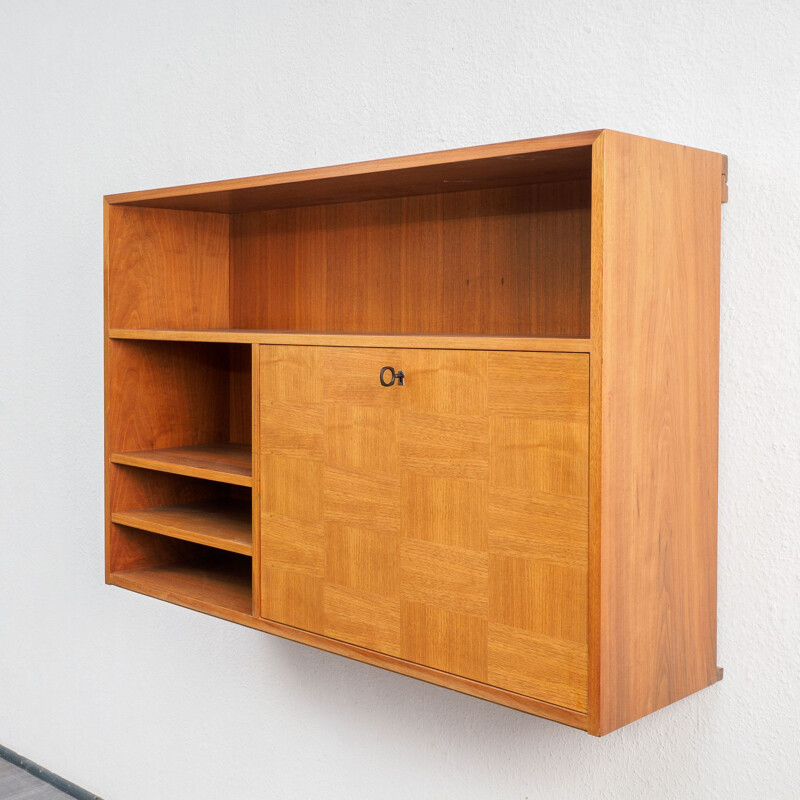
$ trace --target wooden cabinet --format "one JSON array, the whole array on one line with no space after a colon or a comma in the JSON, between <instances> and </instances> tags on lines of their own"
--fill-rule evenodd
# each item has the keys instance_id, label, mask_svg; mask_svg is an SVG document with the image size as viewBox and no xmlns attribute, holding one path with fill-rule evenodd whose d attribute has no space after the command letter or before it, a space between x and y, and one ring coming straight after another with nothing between
<instances>
[{"instance_id":1,"label":"wooden cabinet","mask_svg":"<svg viewBox=\"0 0 800 800\"><path fill-rule=\"evenodd\" d=\"M716 490L719 237L726 171L724 156L607 131L598 131L316 170L106 197L107 582L603 735L716 681Z\"/></svg>"}]
</instances>

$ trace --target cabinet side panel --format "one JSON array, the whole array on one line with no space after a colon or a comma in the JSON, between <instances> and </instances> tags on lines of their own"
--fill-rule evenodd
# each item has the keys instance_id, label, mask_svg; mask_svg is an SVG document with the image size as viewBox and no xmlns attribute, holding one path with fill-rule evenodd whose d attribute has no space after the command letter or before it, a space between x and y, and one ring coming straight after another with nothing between
<instances>
[{"instance_id":1,"label":"cabinet side panel","mask_svg":"<svg viewBox=\"0 0 800 800\"><path fill-rule=\"evenodd\" d=\"M229 216L222 214L117 206L109 206L107 245L107 307L109 328L225 328L229 326Z\"/></svg>"},{"instance_id":2,"label":"cabinet side panel","mask_svg":"<svg viewBox=\"0 0 800 800\"><path fill-rule=\"evenodd\" d=\"M592 732L603 734L709 685L716 680L716 568L720 216L722 155L605 131L603 179L602 306L602 493L600 560L600 699Z\"/></svg>"}]
</instances>

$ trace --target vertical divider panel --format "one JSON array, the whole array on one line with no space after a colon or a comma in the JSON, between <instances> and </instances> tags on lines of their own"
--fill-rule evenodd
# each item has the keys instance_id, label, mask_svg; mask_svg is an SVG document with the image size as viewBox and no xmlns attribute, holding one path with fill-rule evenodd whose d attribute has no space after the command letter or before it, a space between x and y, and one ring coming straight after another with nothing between
<instances>
[{"instance_id":1,"label":"vertical divider panel","mask_svg":"<svg viewBox=\"0 0 800 800\"><path fill-rule=\"evenodd\" d=\"M230 229L230 325L234 328L368 333L406 333L588 337L590 187L586 176L576 180L293 208L281 208L233 214Z\"/></svg>"},{"instance_id":2,"label":"vertical divider panel","mask_svg":"<svg viewBox=\"0 0 800 800\"><path fill-rule=\"evenodd\" d=\"M252 537L252 612L254 617L261 617L261 524L260 501L261 495L260 472L261 450L260 421L261 417L260 406L260 400L262 388L260 378L260 352L261 346L254 344L251 348L252 382L251 420L252 430Z\"/></svg>"}]
</instances>

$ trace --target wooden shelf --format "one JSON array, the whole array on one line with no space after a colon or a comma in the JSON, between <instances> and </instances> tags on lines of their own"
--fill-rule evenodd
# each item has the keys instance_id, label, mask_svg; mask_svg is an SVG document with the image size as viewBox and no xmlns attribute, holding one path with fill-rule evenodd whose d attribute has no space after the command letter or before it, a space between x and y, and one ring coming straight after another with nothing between
<instances>
[{"instance_id":1,"label":"wooden shelf","mask_svg":"<svg viewBox=\"0 0 800 800\"><path fill-rule=\"evenodd\" d=\"M212 611L220 609L252 616L251 561L238 556L223 557L218 553L213 560L203 559L143 568L129 571L112 573L109 579L110 583L161 599L179 603L189 602L202 610Z\"/></svg>"},{"instance_id":2,"label":"wooden shelf","mask_svg":"<svg viewBox=\"0 0 800 800\"><path fill-rule=\"evenodd\" d=\"M537 182L564 181L587 177L591 168L591 150L601 131L595 130L568 134L391 158L222 181L110 195L105 199L110 205L122 204L156 208L234 213L298 206L350 202L411 195L483 189Z\"/></svg>"},{"instance_id":3,"label":"wooden shelf","mask_svg":"<svg viewBox=\"0 0 800 800\"><path fill-rule=\"evenodd\" d=\"M132 466L248 487L252 487L252 458L250 446L231 443L225 443L117 453L111 454L111 462L118 464Z\"/></svg>"},{"instance_id":4,"label":"wooden shelf","mask_svg":"<svg viewBox=\"0 0 800 800\"><path fill-rule=\"evenodd\" d=\"M590 339L563 336L541 337L524 337L414 334L348 333L235 329L111 329L108 336L113 339L196 342L360 347L484 350L550 352L591 352Z\"/></svg>"},{"instance_id":5,"label":"wooden shelf","mask_svg":"<svg viewBox=\"0 0 800 800\"><path fill-rule=\"evenodd\" d=\"M200 501L192 503L112 513L111 520L115 523L248 556L252 556L252 511L249 503L230 499Z\"/></svg>"}]
</instances>

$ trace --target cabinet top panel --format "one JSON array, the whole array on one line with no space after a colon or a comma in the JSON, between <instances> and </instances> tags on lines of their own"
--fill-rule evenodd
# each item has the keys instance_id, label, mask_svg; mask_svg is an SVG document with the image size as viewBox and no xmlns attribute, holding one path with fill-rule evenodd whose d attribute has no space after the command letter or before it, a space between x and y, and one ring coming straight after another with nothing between
<instances>
[{"instance_id":1,"label":"cabinet top panel","mask_svg":"<svg viewBox=\"0 0 800 800\"><path fill-rule=\"evenodd\" d=\"M501 143L267 175L106 196L107 203L184 210L234 213L285 207L361 201L365 200L589 178L591 170L591 145L602 131L591 131Z\"/></svg>"}]
</instances>

